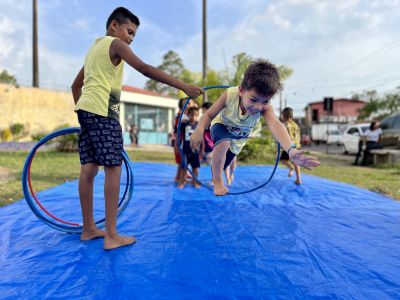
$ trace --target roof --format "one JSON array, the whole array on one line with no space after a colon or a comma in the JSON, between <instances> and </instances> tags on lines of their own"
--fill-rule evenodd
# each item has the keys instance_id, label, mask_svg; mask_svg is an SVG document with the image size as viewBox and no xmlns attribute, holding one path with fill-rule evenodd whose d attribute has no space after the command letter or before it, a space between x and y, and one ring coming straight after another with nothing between
<instances>
[{"instance_id":1,"label":"roof","mask_svg":"<svg viewBox=\"0 0 400 300\"><path fill-rule=\"evenodd\" d=\"M122 86L122 91L131 92L141 94L149 95L154 96L167 98L172 99L176 99L171 97L170 97L166 95L152 91L147 90L131 86L125 85Z\"/></svg>"},{"instance_id":2,"label":"roof","mask_svg":"<svg viewBox=\"0 0 400 300\"><path fill-rule=\"evenodd\" d=\"M353 99L343 98L339 98L337 99L333 99L334 102L341 101L351 102L356 103L366 103L365 101L361 100ZM324 103L324 100L320 100L322 101L311 102L307 104L307 106L310 105L316 104L320 104Z\"/></svg>"}]
</instances>

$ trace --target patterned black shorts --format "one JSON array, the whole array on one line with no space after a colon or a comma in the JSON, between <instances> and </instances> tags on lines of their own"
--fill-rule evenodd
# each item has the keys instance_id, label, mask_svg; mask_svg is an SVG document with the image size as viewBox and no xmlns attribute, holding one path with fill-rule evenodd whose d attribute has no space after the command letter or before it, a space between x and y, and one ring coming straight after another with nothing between
<instances>
[{"instance_id":1,"label":"patterned black shorts","mask_svg":"<svg viewBox=\"0 0 400 300\"><path fill-rule=\"evenodd\" d=\"M122 129L118 120L117 120L80 110L78 112L78 119L81 126L81 129L78 140L81 164L94 163L100 166L120 166L122 163L123 141L122 134Z\"/></svg>"}]
</instances>

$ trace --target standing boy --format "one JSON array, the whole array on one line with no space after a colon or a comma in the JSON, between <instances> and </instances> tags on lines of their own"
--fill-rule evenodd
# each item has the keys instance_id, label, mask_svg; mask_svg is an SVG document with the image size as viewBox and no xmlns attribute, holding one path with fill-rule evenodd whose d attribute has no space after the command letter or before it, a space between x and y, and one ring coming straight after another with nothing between
<instances>
[{"instance_id":1,"label":"standing boy","mask_svg":"<svg viewBox=\"0 0 400 300\"><path fill-rule=\"evenodd\" d=\"M119 7L113 11L106 23L106 36L97 39L88 52L85 59L84 66L79 72L72 85L72 92L81 129L79 137L79 146L81 166L79 181L79 190L83 220L83 228L80 240L90 240L104 236L104 248L109 250L134 243L136 238L119 235L116 228L116 223L119 193L123 146L122 129L119 123L119 111L123 66L125 62L147 77L153 79L182 90L191 97L198 97L202 92L201 88L187 84L168 75L160 70L145 63L133 53L129 46L132 42L140 23L138 17L125 8ZM104 191L105 201L105 232L96 227L93 217L93 183L99 167L104 165L105 175Z\"/></svg>"}]
</instances>

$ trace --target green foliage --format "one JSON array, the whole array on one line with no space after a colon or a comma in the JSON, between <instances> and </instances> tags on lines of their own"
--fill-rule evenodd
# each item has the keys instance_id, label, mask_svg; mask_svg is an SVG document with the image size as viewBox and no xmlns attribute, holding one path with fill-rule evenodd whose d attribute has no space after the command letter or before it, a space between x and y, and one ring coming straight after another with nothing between
<instances>
[{"instance_id":1,"label":"green foliage","mask_svg":"<svg viewBox=\"0 0 400 300\"><path fill-rule=\"evenodd\" d=\"M287 79L292 75L293 71L294 70L289 67L284 65L280 65L279 67L278 65L278 70L280 77L281 81L285 81Z\"/></svg>"},{"instance_id":2,"label":"green foliage","mask_svg":"<svg viewBox=\"0 0 400 300\"><path fill-rule=\"evenodd\" d=\"M275 153L275 141L270 131L266 129L262 129L260 137L249 138L246 144L238 156L238 160L244 162L256 161L258 163L265 163L271 159L271 153Z\"/></svg>"},{"instance_id":3,"label":"green foliage","mask_svg":"<svg viewBox=\"0 0 400 300\"><path fill-rule=\"evenodd\" d=\"M366 119L373 115L377 119L381 119L388 115L400 110L400 91L393 93L389 93L379 97L376 91L368 91L363 94L357 94L353 95L352 99L362 99L364 95L365 99L367 99L367 103L360 111L358 118L361 120Z\"/></svg>"},{"instance_id":4,"label":"green foliage","mask_svg":"<svg viewBox=\"0 0 400 300\"><path fill-rule=\"evenodd\" d=\"M47 135L49 133L44 132L41 132L31 135L32 140L35 141L39 141Z\"/></svg>"},{"instance_id":5,"label":"green foliage","mask_svg":"<svg viewBox=\"0 0 400 300\"><path fill-rule=\"evenodd\" d=\"M172 51L168 51L163 57L163 62L158 67L158 68L174 78L181 79L185 70L182 60L176 52ZM160 93L170 95L168 96L177 98L177 90L167 85L151 79L146 82L146 89ZM189 74L185 74L186 76Z\"/></svg>"},{"instance_id":6,"label":"green foliage","mask_svg":"<svg viewBox=\"0 0 400 300\"><path fill-rule=\"evenodd\" d=\"M20 123L17 123L10 126L10 130L13 136L13 140L17 141L26 135L27 135L27 133L24 125Z\"/></svg>"},{"instance_id":7,"label":"green foliage","mask_svg":"<svg viewBox=\"0 0 400 300\"><path fill-rule=\"evenodd\" d=\"M230 85L235 86L240 85L243 77L244 73L253 60L254 59L250 56L243 52L236 55L232 58L232 63L234 70L235 70L233 75L230 80Z\"/></svg>"},{"instance_id":8,"label":"green foliage","mask_svg":"<svg viewBox=\"0 0 400 300\"><path fill-rule=\"evenodd\" d=\"M8 73L7 70L3 70L0 74L0 83L17 84L17 80L16 80L15 76Z\"/></svg>"},{"instance_id":9,"label":"green foliage","mask_svg":"<svg viewBox=\"0 0 400 300\"><path fill-rule=\"evenodd\" d=\"M67 135L63 135L56 139L57 145L56 149L61 152L76 152L79 150L78 147L78 135L76 134L69 134Z\"/></svg>"}]
</instances>

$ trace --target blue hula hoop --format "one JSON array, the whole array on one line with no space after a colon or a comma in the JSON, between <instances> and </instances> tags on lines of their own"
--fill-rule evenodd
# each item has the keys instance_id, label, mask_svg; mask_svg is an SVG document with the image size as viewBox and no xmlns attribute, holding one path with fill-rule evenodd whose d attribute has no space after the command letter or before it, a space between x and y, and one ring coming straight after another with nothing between
<instances>
[{"instance_id":1,"label":"blue hula hoop","mask_svg":"<svg viewBox=\"0 0 400 300\"><path fill-rule=\"evenodd\" d=\"M30 176L30 167L37 150L44 144L50 140L63 135L75 133L80 133L80 127L70 127L72 128L61 129L50 134L41 139L32 149L26 158L22 174L22 188L27 204L35 215L43 222L57 230L69 233L80 233L82 230L82 224L69 222L61 220L51 214L48 214L47 210L38 202L36 196L31 189ZM117 215L119 215L125 210L133 195L133 174L128 154L123 150L123 161L125 166L127 177L127 181L123 195L118 204L118 211ZM95 222L98 227L104 227L105 217ZM49 217L45 215L42 211L49 215Z\"/></svg>"},{"instance_id":2,"label":"blue hula hoop","mask_svg":"<svg viewBox=\"0 0 400 300\"><path fill-rule=\"evenodd\" d=\"M181 160L186 169L187 168L194 179L198 182L204 187L211 191L214 191L209 186L201 182L192 172L187 166L186 158L184 154L182 149L180 136L181 134L180 130L182 119L183 114L191 98L192 97L188 97L180 113L177 128L177 145L181 159ZM265 182L258 186L248 190L236 192L228 192L227 195L237 195L249 193L259 189L265 186L270 182L274 175L276 171L279 162L280 154L280 150L281 146L277 141L277 154L275 164L273 169L269 177ZM224 85L217 85L213 86L208 86L202 87L203 90L216 89L225 89L231 87Z\"/></svg>"}]
</instances>

